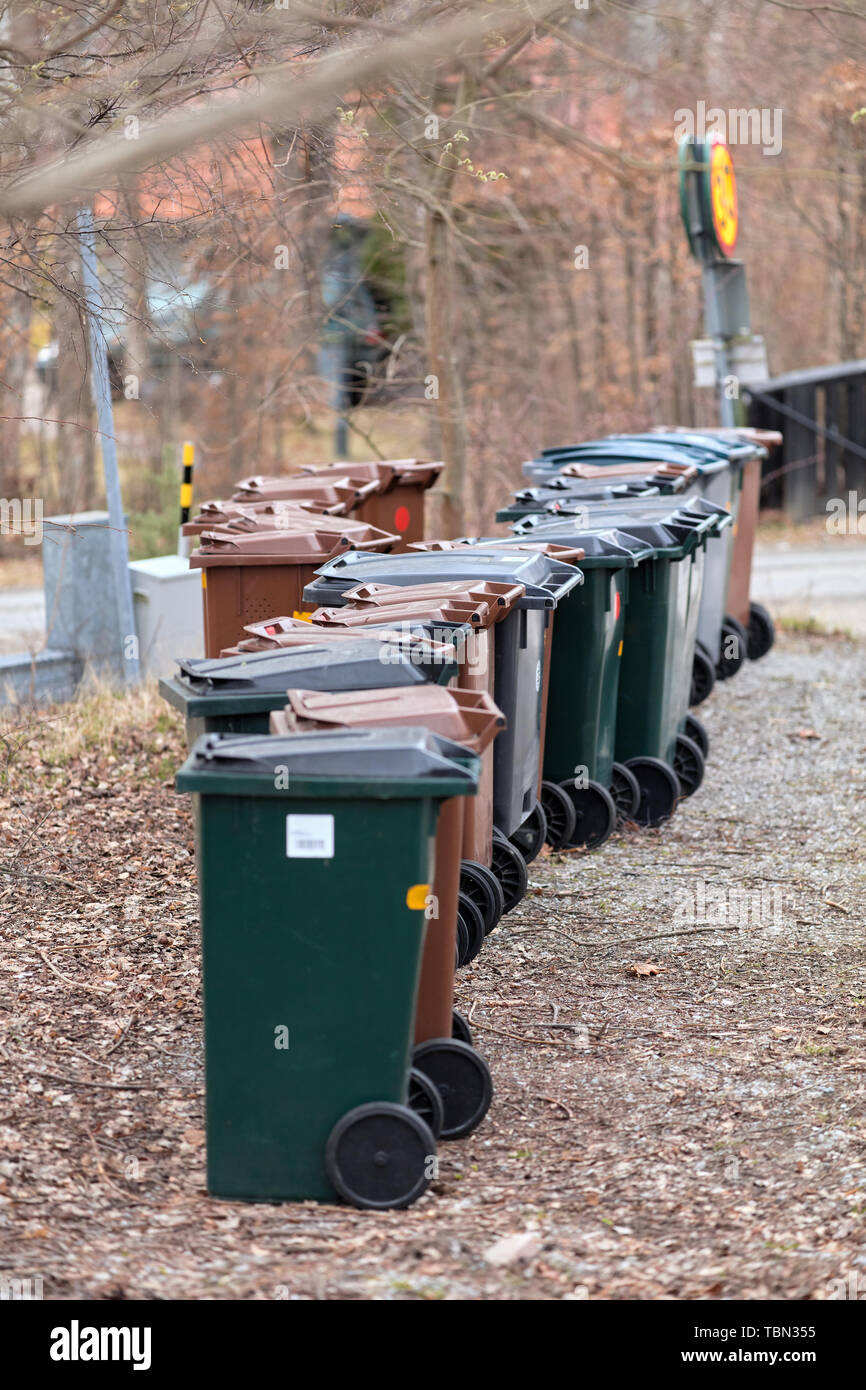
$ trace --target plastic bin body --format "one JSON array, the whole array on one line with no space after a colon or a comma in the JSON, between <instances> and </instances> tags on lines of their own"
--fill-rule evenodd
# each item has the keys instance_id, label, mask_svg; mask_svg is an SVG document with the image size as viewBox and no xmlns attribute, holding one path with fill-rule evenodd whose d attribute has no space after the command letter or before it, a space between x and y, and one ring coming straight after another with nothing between
<instances>
[{"instance_id":1,"label":"plastic bin body","mask_svg":"<svg viewBox=\"0 0 866 1390\"><path fill-rule=\"evenodd\" d=\"M750 615L750 595L752 560L759 513L762 465L768 450L782 443L782 435L776 431L753 430L745 427L740 429L724 429L701 432L678 430L665 430L662 437L674 441L683 438L699 446L705 442L717 443L720 449L752 450L742 463L739 501L732 537L732 547L726 609L748 630Z\"/></svg>"},{"instance_id":2,"label":"plastic bin body","mask_svg":"<svg viewBox=\"0 0 866 1390\"><path fill-rule=\"evenodd\" d=\"M179 661L177 675L159 682L160 695L184 715L189 745L204 733L268 733L270 712L285 706L287 689L294 686L315 690L358 690L421 685L431 682L443 684L457 676L458 665L452 648L415 639L412 644L398 639L386 645L377 639L354 636L351 642L336 643L317 636L308 626L305 645L259 653L243 653L235 657Z\"/></svg>"},{"instance_id":3,"label":"plastic bin body","mask_svg":"<svg viewBox=\"0 0 866 1390\"><path fill-rule=\"evenodd\" d=\"M332 727L390 727L407 724L424 725L480 757L493 741L505 721L488 694L429 687L423 690L406 689L337 694L288 691L288 707L273 714L270 726L275 733L300 732ZM428 911L418 995L415 1042L451 1036L454 990L458 895L462 850L464 810L472 803L462 795L443 803L437 828L432 900Z\"/></svg>"},{"instance_id":4,"label":"plastic bin body","mask_svg":"<svg viewBox=\"0 0 866 1390\"><path fill-rule=\"evenodd\" d=\"M443 800L472 791L471 756L419 728L226 740L211 735L198 743L177 778L178 790L194 792L202 930L208 1189L211 1195L238 1200L337 1200L323 1161L328 1136L340 1116L366 1101L405 1101L437 813ZM254 748L258 767L240 768L221 758L198 756L208 743ZM279 767L288 768L287 787L280 785Z\"/></svg>"},{"instance_id":5,"label":"plastic bin body","mask_svg":"<svg viewBox=\"0 0 866 1390\"><path fill-rule=\"evenodd\" d=\"M722 531L721 536L708 547L702 586L702 595L697 634L715 663L720 656L722 625L726 610L728 582L732 557L733 529L730 525ZM581 524L592 528L611 527L627 530L630 521L660 519L670 514L672 506L679 506L679 498L629 499L622 503L598 504L590 503L581 509ZM739 481L739 471L733 475L723 463L720 468L705 475L699 473L700 499L736 517L730 510L732 484ZM685 497L681 506L688 507L693 498Z\"/></svg>"},{"instance_id":6,"label":"plastic bin body","mask_svg":"<svg viewBox=\"0 0 866 1390\"><path fill-rule=\"evenodd\" d=\"M350 537L330 532L304 531L288 533L276 531L233 536L222 533L203 533L199 547L189 558L190 567L202 569L202 582L205 656L214 657L243 637L245 625L288 611L293 617L302 611L302 592L323 561L343 549L364 547L387 552L395 543L394 537L367 527L362 533L353 528Z\"/></svg>"},{"instance_id":7,"label":"plastic bin body","mask_svg":"<svg viewBox=\"0 0 866 1390\"><path fill-rule=\"evenodd\" d=\"M644 561L629 579L616 720L616 759L622 763L639 756L654 756L674 765L677 735L682 731L688 711L693 653L697 631L705 551L700 544L683 556L668 556L663 551Z\"/></svg>"},{"instance_id":8,"label":"plastic bin body","mask_svg":"<svg viewBox=\"0 0 866 1390\"><path fill-rule=\"evenodd\" d=\"M535 550L481 550L465 550L411 552L368 563L372 557L346 555L322 567L305 593L305 601L331 605L338 604L345 589L368 580L403 585L430 583L434 580L469 582L483 580L524 585L525 593L495 629L494 698L508 723L494 744L494 823L507 836L511 836L534 809L541 779L545 651L551 613L582 579L579 569Z\"/></svg>"},{"instance_id":9,"label":"plastic bin body","mask_svg":"<svg viewBox=\"0 0 866 1390\"><path fill-rule=\"evenodd\" d=\"M745 463L742 474L742 484L736 521L733 534L730 570L726 606L726 612L732 614L748 631L750 619L750 600L752 561L759 514L762 467L762 459L758 457Z\"/></svg>"},{"instance_id":10,"label":"plastic bin body","mask_svg":"<svg viewBox=\"0 0 866 1390\"><path fill-rule=\"evenodd\" d=\"M575 534L574 542L588 547L590 530L603 533L612 525L623 548L637 545L638 568L628 570L616 714L615 757L620 763L634 757L654 756L672 764L677 734L683 730L688 710L692 665L705 565L705 551L720 543L717 532L731 524L729 514L697 498L679 508L652 502L610 517L605 507ZM566 518L530 518L516 525L538 539L559 539L565 534Z\"/></svg>"}]
</instances>

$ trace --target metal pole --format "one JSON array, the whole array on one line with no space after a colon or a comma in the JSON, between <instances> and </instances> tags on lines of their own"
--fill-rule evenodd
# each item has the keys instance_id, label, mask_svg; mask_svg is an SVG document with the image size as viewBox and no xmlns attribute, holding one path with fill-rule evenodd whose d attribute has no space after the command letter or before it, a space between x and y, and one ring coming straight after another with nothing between
<instances>
[{"instance_id":1,"label":"metal pole","mask_svg":"<svg viewBox=\"0 0 866 1390\"><path fill-rule=\"evenodd\" d=\"M717 398L721 425L727 428L737 426L735 399L725 395L725 379L732 375L728 353L727 340L723 334L720 297L724 292L718 278L724 274L727 267L705 262L702 267L705 313L705 323L707 334L713 341L717 380Z\"/></svg>"},{"instance_id":2,"label":"metal pole","mask_svg":"<svg viewBox=\"0 0 866 1390\"><path fill-rule=\"evenodd\" d=\"M127 644L128 639L136 637L129 567L128 547L118 468L106 344L101 328L103 309L98 273L92 212L89 207L81 207L77 215L85 305L90 349L92 393L97 415L111 537L111 551L115 593L121 634L124 641L123 659L124 679L131 684L140 679L137 639Z\"/></svg>"},{"instance_id":3,"label":"metal pole","mask_svg":"<svg viewBox=\"0 0 866 1390\"><path fill-rule=\"evenodd\" d=\"M193 473L195 457L195 445L190 441L185 441L182 447L182 478L180 490L180 522L178 534L178 557L187 558L190 552L190 537L183 535L183 525L189 521L193 490Z\"/></svg>"}]
</instances>

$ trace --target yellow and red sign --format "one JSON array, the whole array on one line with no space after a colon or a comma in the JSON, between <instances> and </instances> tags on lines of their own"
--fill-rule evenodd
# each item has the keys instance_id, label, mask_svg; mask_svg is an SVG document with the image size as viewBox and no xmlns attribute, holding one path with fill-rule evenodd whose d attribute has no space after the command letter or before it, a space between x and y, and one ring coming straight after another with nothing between
<instances>
[{"instance_id":1,"label":"yellow and red sign","mask_svg":"<svg viewBox=\"0 0 866 1390\"><path fill-rule=\"evenodd\" d=\"M714 234L719 249L725 256L731 256L736 245L738 233L738 204L736 182L731 154L726 144L716 140L709 147L709 179L710 205Z\"/></svg>"}]
</instances>

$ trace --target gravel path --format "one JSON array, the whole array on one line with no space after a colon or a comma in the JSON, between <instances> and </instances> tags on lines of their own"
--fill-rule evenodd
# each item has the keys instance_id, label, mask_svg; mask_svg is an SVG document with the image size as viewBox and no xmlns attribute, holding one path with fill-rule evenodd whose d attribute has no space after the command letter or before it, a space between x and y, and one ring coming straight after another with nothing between
<instances>
[{"instance_id":1,"label":"gravel path","mask_svg":"<svg viewBox=\"0 0 866 1390\"><path fill-rule=\"evenodd\" d=\"M43 1276L45 1297L597 1299L601 1298L828 1298L842 1286L866 1292L864 868L866 646L847 641L787 636L769 657L718 689L701 711L713 740L705 786L657 832L626 832L592 856L550 856L532 866L530 894L459 980L459 995L493 1071L498 1093L486 1124L467 1141L440 1149L441 1178L410 1212L374 1214L317 1206L262 1207L211 1202L204 1194L197 916L189 810L167 781L181 745L165 715L139 709L103 748L72 753L61 725L18 734L2 817L0 999L0 1273Z\"/></svg>"}]
</instances>

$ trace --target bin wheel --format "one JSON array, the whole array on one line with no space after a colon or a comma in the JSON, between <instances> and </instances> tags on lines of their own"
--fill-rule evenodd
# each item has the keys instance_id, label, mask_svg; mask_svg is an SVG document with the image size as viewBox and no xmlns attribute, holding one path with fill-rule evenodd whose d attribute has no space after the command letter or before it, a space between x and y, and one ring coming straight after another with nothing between
<instances>
[{"instance_id":1,"label":"bin wheel","mask_svg":"<svg viewBox=\"0 0 866 1390\"><path fill-rule=\"evenodd\" d=\"M471 1047L473 1044L473 1038L469 1022L463 1013L455 1008L452 1012L452 1038L465 1043Z\"/></svg>"},{"instance_id":2,"label":"bin wheel","mask_svg":"<svg viewBox=\"0 0 866 1390\"><path fill-rule=\"evenodd\" d=\"M532 811L510 838L511 844L518 849L527 864L532 863L538 856L547 838L548 832L546 815L541 802L537 801Z\"/></svg>"},{"instance_id":3,"label":"bin wheel","mask_svg":"<svg viewBox=\"0 0 866 1390\"><path fill-rule=\"evenodd\" d=\"M775 637L775 628L773 620L768 611L762 605L752 602L749 608L747 655L750 660L757 660L763 657L774 645Z\"/></svg>"},{"instance_id":4,"label":"bin wheel","mask_svg":"<svg viewBox=\"0 0 866 1390\"><path fill-rule=\"evenodd\" d=\"M435 1167L435 1140L427 1122L407 1106L388 1102L374 1102L355 1107L339 1119L330 1134L325 1149L325 1168L332 1185L343 1200L358 1208L379 1210L407 1208L427 1190Z\"/></svg>"},{"instance_id":5,"label":"bin wheel","mask_svg":"<svg viewBox=\"0 0 866 1390\"><path fill-rule=\"evenodd\" d=\"M703 702L713 690L716 677L715 665L703 646L696 645L693 660L689 705L694 706Z\"/></svg>"},{"instance_id":6,"label":"bin wheel","mask_svg":"<svg viewBox=\"0 0 866 1390\"><path fill-rule=\"evenodd\" d=\"M722 623L721 638L721 655L715 669L717 679L728 680L739 671L745 660L748 648L748 634L742 624L730 615L726 615Z\"/></svg>"},{"instance_id":7,"label":"bin wheel","mask_svg":"<svg viewBox=\"0 0 866 1390\"><path fill-rule=\"evenodd\" d=\"M618 762L613 762L611 772L611 781L610 790L617 812L618 819L625 820L634 820L640 803L640 789L637 779L627 766Z\"/></svg>"},{"instance_id":8,"label":"bin wheel","mask_svg":"<svg viewBox=\"0 0 866 1390\"><path fill-rule=\"evenodd\" d=\"M687 714L685 718L685 734L697 744L706 760L708 756L710 743L708 734L705 725L693 715Z\"/></svg>"},{"instance_id":9,"label":"bin wheel","mask_svg":"<svg viewBox=\"0 0 866 1390\"><path fill-rule=\"evenodd\" d=\"M528 877L526 862L518 850L501 834L494 832L492 848L492 868L502 888L504 897L504 913L511 911L524 897L527 889Z\"/></svg>"},{"instance_id":10,"label":"bin wheel","mask_svg":"<svg viewBox=\"0 0 866 1390\"><path fill-rule=\"evenodd\" d=\"M640 788L640 802L635 818L639 824L646 827L659 825L671 817L681 795L679 780L673 768L661 759L649 756L630 759L626 764L636 777Z\"/></svg>"},{"instance_id":11,"label":"bin wheel","mask_svg":"<svg viewBox=\"0 0 866 1390\"><path fill-rule=\"evenodd\" d=\"M412 1060L413 1066L425 1073L438 1089L443 1103L444 1117L441 1138L445 1140L461 1138L475 1130L485 1117L492 1101L493 1087L489 1069L483 1058L470 1046L460 1040L439 1038L426 1041L415 1047Z\"/></svg>"},{"instance_id":12,"label":"bin wheel","mask_svg":"<svg viewBox=\"0 0 866 1390\"><path fill-rule=\"evenodd\" d=\"M547 842L553 850L566 846L574 830L574 808L570 798L556 782L542 781L541 788L541 801L547 821Z\"/></svg>"},{"instance_id":13,"label":"bin wheel","mask_svg":"<svg viewBox=\"0 0 866 1390\"><path fill-rule=\"evenodd\" d=\"M703 753L697 742L685 734L677 735L674 759L674 770L679 780L683 797L689 797L699 788L703 780L705 765Z\"/></svg>"},{"instance_id":14,"label":"bin wheel","mask_svg":"<svg viewBox=\"0 0 866 1390\"><path fill-rule=\"evenodd\" d=\"M504 910L504 895L498 879L489 867L470 860L461 860L460 891L473 901L481 912L484 923L485 934L489 934L498 923Z\"/></svg>"},{"instance_id":15,"label":"bin wheel","mask_svg":"<svg viewBox=\"0 0 866 1390\"><path fill-rule=\"evenodd\" d=\"M467 934L467 946L458 960L458 966L464 966L470 963L478 954L483 946L486 935L483 916L479 907L461 891L458 895L458 923L462 921Z\"/></svg>"},{"instance_id":16,"label":"bin wheel","mask_svg":"<svg viewBox=\"0 0 866 1390\"><path fill-rule=\"evenodd\" d=\"M616 825L616 806L608 790L596 781L589 781L586 787L575 787L573 779L561 784L575 808L575 826L568 848L583 847L589 849L597 848L609 837Z\"/></svg>"},{"instance_id":17,"label":"bin wheel","mask_svg":"<svg viewBox=\"0 0 866 1390\"><path fill-rule=\"evenodd\" d=\"M412 1066L409 1073L407 1104L412 1111L426 1121L435 1139L440 1137L444 1116L443 1103L438 1089L424 1072Z\"/></svg>"},{"instance_id":18,"label":"bin wheel","mask_svg":"<svg viewBox=\"0 0 866 1390\"><path fill-rule=\"evenodd\" d=\"M459 907L458 906L455 963L455 969L460 967L462 960L466 957L469 950L469 931L467 925L460 915Z\"/></svg>"}]
</instances>

